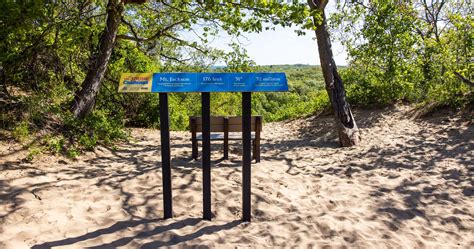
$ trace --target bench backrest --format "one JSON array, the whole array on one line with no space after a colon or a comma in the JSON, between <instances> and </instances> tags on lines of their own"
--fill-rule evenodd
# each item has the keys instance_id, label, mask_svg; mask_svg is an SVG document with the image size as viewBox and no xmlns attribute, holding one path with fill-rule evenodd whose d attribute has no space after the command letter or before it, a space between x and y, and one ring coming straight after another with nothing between
<instances>
[{"instance_id":1,"label":"bench backrest","mask_svg":"<svg viewBox=\"0 0 474 249\"><path fill-rule=\"evenodd\" d=\"M210 132L242 132L242 116L210 116ZM202 132L202 116L190 116L190 128L191 132ZM251 131L261 132L262 128L262 116L251 116ZM225 129L227 125L227 130Z\"/></svg>"}]
</instances>

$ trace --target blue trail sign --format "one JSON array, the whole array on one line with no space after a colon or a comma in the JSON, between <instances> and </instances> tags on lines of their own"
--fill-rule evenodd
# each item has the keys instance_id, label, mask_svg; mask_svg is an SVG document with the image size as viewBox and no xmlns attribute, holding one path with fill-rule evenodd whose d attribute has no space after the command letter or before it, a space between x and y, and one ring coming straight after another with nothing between
<instances>
[{"instance_id":1,"label":"blue trail sign","mask_svg":"<svg viewBox=\"0 0 474 249\"><path fill-rule=\"evenodd\" d=\"M138 74L132 73L123 73L119 85L119 92L263 92L288 91L288 86L285 73L142 73Z\"/></svg>"},{"instance_id":2,"label":"blue trail sign","mask_svg":"<svg viewBox=\"0 0 474 249\"><path fill-rule=\"evenodd\" d=\"M211 202L211 164L210 119L210 92L242 92L242 167L242 220L251 221L251 129L251 92L268 92L289 91L285 73L123 73L119 83L119 92L159 92L161 146L163 194L163 210L165 219L173 217L172 203L170 143L169 120L168 93L177 92L201 92L202 124L202 138L203 148L202 152L203 192L203 218L208 220L212 219Z\"/></svg>"}]
</instances>

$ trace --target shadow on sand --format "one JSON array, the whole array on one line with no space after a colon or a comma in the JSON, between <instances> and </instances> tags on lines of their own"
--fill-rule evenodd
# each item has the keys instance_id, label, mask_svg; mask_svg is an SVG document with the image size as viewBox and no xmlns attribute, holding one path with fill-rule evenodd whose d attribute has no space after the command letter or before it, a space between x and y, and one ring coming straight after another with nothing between
<instances>
[{"instance_id":1,"label":"shadow on sand","mask_svg":"<svg viewBox=\"0 0 474 249\"><path fill-rule=\"evenodd\" d=\"M134 240L144 238L150 237L173 230L181 229L187 226L194 226L199 224L203 220L196 218L187 218L187 219L176 221L166 225L161 225L155 224L164 220L160 219L147 219L123 221L118 222L109 227L90 232L80 236L39 244L32 247L34 249L52 248L52 247L72 245L79 242L95 238L108 234L116 233L116 232L141 225L144 225L148 228L152 227L152 230L143 231L131 236L121 238L108 243L103 244L87 248L114 248L127 245ZM230 229L242 223L241 221L236 220L225 224L206 226L190 234L184 235L174 235L169 241L154 241L141 245L141 248L156 248L164 246L171 246L192 240L204 235Z\"/></svg>"},{"instance_id":2,"label":"shadow on sand","mask_svg":"<svg viewBox=\"0 0 474 249\"><path fill-rule=\"evenodd\" d=\"M403 144L391 147L374 146L357 154L349 161L338 163L315 165L316 175L334 175L341 178L351 178L360 173L366 173L378 169L385 169L394 173L388 177L399 177L397 173L402 170L411 170L415 176L425 174L436 173L435 168L439 162L446 160L454 160L465 167L465 171L449 169L441 172L442 183L435 184L422 180L403 180L400 185L393 188L375 187L370 195L376 198L381 198L389 194L394 194L402 196L405 208L396 208L386 201L375 211L379 214L388 214L392 220L386 223L389 229L397 230L404 221L419 217L429 222L425 208L429 205L456 201L445 190L453 187L467 198L474 196L474 170L473 166L474 136L473 125L464 130L449 129L435 141L427 141L429 134L422 132ZM35 193L59 183L84 179L93 179L96 186L107 186L120 192L123 209L131 216L130 220L120 221L109 227L90 232L80 236L47 242L33 246L33 248L48 248L73 244L141 225L149 227L147 231L139 232L131 237L124 237L96 247L113 247L124 246L137 239L144 238L189 226L194 226L204 221L198 218L189 218L172 222L166 225L162 225L165 221L161 219L143 219L143 217L155 217L154 210L147 210L146 214L139 217L134 215L134 210L147 204L150 199L161 199L161 192L157 190L147 196L142 204L133 204L129 201L134 197L134 193L128 192L124 187L126 182L152 171L161 170L161 164L155 160L161 151L158 145L140 145L132 143L122 145L118 150L108 149L112 156L98 155L85 161L80 165L61 168L58 172L68 176L48 182L33 184L20 188L11 186L7 181L0 180L0 200L9 210L0 217L1 221L19 210L24 201L19 195L26 192L32 193L36 197ZM269 140L263 140L262 149L262 161L269 160L283 161L288 167L287 173L291 175L294 168L301 168L297 159L285 157L284 152L309 148L326 148L332 153L338 153L336 134L315 118L308 126L303 126L299 129L300 134L296 139L276 142ZM191 234L183 235L175 235L168 241L152 241L141 246L144 248L154 248L162 246L171 246L197 238L201 236L236 227L242 221L233 221L225 224L205 226ZM190 154L172 155L173 174L190 180L183 185L173 186L173 190L190 187L196 180L198 172L194 169L200 169L202 162L190 160ZM40 176L45 173L30 165L15 163L0 165L0 170L27 170L30 177ZM239 169L241 161L225 161L219 160L213 162L213 166ZM453 223L461 230L466 229L464 225L455 218L455 214L448 214L441 218L446 224ZM366 128L379 121L381 113L359 123L359 127ZM119 163L131 166L128 170L117 170L112 173L106 170L113 163ZM180 140L172 142L172 148L190 148L190 143ZM215 144L212 150L221 151L221 145ZM365 163L362 159L370 158L370 164Z\"/></svg>"}]
</instances>

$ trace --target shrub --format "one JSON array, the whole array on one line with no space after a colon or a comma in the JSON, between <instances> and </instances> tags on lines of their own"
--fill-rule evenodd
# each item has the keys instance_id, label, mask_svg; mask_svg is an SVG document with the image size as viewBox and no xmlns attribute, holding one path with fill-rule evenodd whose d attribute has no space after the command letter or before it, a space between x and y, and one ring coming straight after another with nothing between
<instances>
[{"instance_id":1,"label":"shrub","mask_svg":"<svg viewBox=\"0 0 474 249\"><path fill-rule=\"evenodd\" d=\"M13 128L12 133L11 133L14 139L22 143L26 141L29 137L30 132L29 131L29 122L25 121L21 121L17 126Z\"/></svg>"},{"instance_id":2,"label":"shrub","mask_svg":"<svg viewBox=\"0 0 474 249\"><path fill-rule=\"evenodd\" d=\"M70 136L77 139L80 145L87 150L91 150L100 143L105 144L109 144L119 139L123 139L127 137L122 121L122 117L109 115L109 111L105 110L94 110L92 113L82 120L73 119L70 114L66 115L65 123L67 127L71 132Z\"/></svg>"}]
</instances>

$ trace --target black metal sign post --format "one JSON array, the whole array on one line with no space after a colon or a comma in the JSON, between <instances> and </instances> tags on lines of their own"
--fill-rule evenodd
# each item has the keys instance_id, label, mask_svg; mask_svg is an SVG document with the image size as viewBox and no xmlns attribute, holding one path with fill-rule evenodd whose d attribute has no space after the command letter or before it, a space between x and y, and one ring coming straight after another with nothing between
<instances>
[{"instance_id":1,"label":"black metal sign post","mask_svg":"<svg viewBox=\"0 0 474 249\"><path fill-rule=\"evenodd\" d=\"M211 158L210 153L211 149L210 136L210 92L204 92L201 94L202 110L202 153L203 189L203 219L207 220L211 220L212 216L211 205Z\"/></svg>"},{"instance_id":2,"label":"black metal sign post","mask_svg":"<svg viewBox=\"0 0 474 249\"><path fill-rule=\"evenodd\" d=\"M164 219L173 217L172 206L170 144L168 92L201 92L202 110L202 137L203 205L203 219L211 220L212 216L211 203L211 146L210 133L211 129L210 122L210 92L242 92L242 135L243 144L242 167L242 197L243 221L251 221L251 165L252 155L251 132L252 128L251 121L251 92L243 92L244 91L262 92L281 91L289 91L285 73L265 73L260 73L122 73L119 84L119 92L159 92L162 171ZM224 158L228 159L228 119L223 119L226 127ZM193 158L197 158L197 141L193 145ZM256 162L261 160L256 154Z\"/></svg>"},{"instance_id":3,"label":"black metal sign post","mask_svg":"<svg viewBox=\"0 0 474 249\"><path fill-rule=\"evenodd\" d=\"M247 221L250 222L251 218L251 92L242 92L242 125L243 155L242 159L243 163L242 172L242 197L243 221Z\"/></svg>"},{"instance_id":4,"label":"black metal sign post","mask_svg":"<svg viewBox=\"0 0 474 249\"><path fill-rule=\"evenodd\" d=\"M163 199L164 205L164 219L172 218L172 199L171 176L170 148L169 118L168 103L168 93L159 93L160 119L161 146L162 168Z\"/></svg>"}]
</instances>

